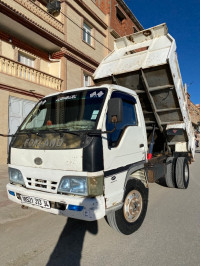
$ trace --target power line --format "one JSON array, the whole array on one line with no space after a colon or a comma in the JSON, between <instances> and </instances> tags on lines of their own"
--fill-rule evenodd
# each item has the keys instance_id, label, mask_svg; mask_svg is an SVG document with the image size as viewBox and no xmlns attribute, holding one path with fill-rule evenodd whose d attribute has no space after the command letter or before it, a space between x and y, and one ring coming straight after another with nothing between
<instances>
[{"instance_id":1,"label":"power line","mask_svg":"<svg viewBox=\"0 0 200 266\"><path fill-rule=\"evenodd\" d=\"M62 12L59 12L66 17L68 19L75 25L82 30L86 32L85 33L87 34L101 45L105 48L111 52L113 50L111 50L101 42L89 33L85 31L85 30L85 29L80 26L70 18Z\"/></svg>"}]
</instances>

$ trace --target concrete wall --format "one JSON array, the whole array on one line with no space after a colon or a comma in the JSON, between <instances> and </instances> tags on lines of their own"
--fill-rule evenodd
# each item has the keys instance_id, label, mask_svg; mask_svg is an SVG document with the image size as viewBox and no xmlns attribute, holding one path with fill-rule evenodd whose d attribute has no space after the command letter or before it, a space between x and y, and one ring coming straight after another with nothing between
<instances>
[{"instance_id":1,"label":"concrete wall","mask_svg":"<svg viewBox=\"0 0 200 266\"><path fill-rule=\"evenodd\" d=\"M106 33L104 29L90 16L88 15L86 11L82 10L80 6L74 2L73 6L74 6L76 10L75 10L69 6L67 8L67 16L71 19L66 19L67 27L67 39L68 43L72 45L79 50L93 58L95 60L99 62L104 58L105 54L105 49L103 45L106 45L106 39L105 37ZM92 41L91 45L90 45L83 41L83 30L82 30L84 22L88 23L89 27L90 25L92 29ZM76 22L76 24L75 25L72 21ZM105 18L105 14L103 18L104 20ZM102 32L104 35L100 33ZM82 16L79 15L82 14ZM76 12L78 11L79 13Z\"/></svg>"}]
</instances>

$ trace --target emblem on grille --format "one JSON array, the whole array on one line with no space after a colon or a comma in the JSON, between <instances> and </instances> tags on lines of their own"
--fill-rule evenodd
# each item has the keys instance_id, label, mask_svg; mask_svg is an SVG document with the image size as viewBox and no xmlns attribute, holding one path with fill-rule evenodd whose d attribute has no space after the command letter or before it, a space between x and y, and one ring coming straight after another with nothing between
<instances>
[{"instance_id":1,"label":"emblem on grille","mask_svg":"<svg viewBox=\"0 0 200 266\"><path fill-rule=\"evenodd\" d=\"M34 159L34 163L37 165L41 165L43 162L41 158L38 157Z\"/></svg>"}]
</instances>

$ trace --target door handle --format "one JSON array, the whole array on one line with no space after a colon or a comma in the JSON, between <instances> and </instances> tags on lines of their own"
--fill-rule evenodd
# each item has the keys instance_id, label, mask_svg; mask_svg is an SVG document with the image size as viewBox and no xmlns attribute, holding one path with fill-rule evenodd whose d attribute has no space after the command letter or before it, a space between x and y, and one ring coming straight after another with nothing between
<instances>
[{"instance_id":1,"label":"door handle","mask_svg":"<svg viewBox=\"0 0 200 266\"><path fill-rule=\"evenodd\" d=\"M140 144L139 146L140 148L144 147L144 144Z\"/></svg>"}]
</instances>

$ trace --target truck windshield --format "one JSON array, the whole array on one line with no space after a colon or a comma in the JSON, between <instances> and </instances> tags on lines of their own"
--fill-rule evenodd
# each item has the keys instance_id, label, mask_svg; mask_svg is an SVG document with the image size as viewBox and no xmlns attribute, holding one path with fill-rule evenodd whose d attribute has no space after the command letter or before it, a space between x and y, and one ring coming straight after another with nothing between
<instances>
[{"instance_id":1,"label":"truck windshield","mask_svg":"<svg viewBox=\"0 0 200 266\"><path fill-rule=\"evenodd\" d=\"M62 130L73 131L92 130L96 129L97 124L102 107L107 93L107 89L103 88L99 89L91 89L79 91L68 93L64 93L46 98L41 100L31 112L23 123L19 131L22 132L24 131L29 132L47 131Z\"/></svg>"}]
</instances>

